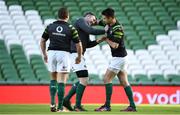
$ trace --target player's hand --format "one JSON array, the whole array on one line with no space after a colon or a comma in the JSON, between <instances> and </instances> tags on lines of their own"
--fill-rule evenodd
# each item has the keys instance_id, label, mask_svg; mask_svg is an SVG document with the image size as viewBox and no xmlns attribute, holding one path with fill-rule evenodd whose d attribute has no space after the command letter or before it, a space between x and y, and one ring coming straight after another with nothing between
<instances>
[{"instance_id":1,"label":"player's hand","mask_svg":"<svg viewBox=\"0 0 180 115\"><path fill-rule=\"evenodd\" d=\"M48 58L46 54L44 55L43 56L45 63L47 63L47 60Z\"/></svg>"},{"instance_id":2,"label":"player's hand","mask_svg":"<svg viewBox=\"0 0 180 115\"><path fill-rule=\"evenodd\" d=\"M81 57L76 57L75 62L75 64L79 64L81 61Z\"/></svg>"},{"instance_id":3,"label":"player's hand","mask_svg":"<svg viewBox=\"0 0 180 115\"><path fill-rule=\"evenodd\" d=\"M100 21L99 19L96 19L95 23L94 24L94 25L98 25Z\"/></svg>"},{"instance_id":4,"label":"player's hand","mask_svg":"<svg viewBox=\"0 0 180 115\"><path fill-rule=\"evenodd\" d=\"M109 28L109 26L107 24L104 28L105 32L107 33L107 32Z\"/></svg>"},{"instance_id":5,"label":"player's hand","mask_svg":"<svg viewBox=\"0 0 180 115\"><path fill-rule=\"evenodd\" d=\"M107 38L104 36L96 40L97 43L100 43L106 40Z\"/></svg>"}]
</instances>

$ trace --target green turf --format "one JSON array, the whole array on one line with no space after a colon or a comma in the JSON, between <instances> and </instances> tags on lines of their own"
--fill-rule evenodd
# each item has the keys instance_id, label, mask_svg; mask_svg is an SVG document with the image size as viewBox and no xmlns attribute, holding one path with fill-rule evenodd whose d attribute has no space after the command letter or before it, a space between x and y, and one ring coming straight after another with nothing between
<instances>
[{"instance_id":1,"label":"green turf","mask_svg":"<svg viewBox=\"0 0 180 115\"><path fill-rule=\"evenodd\" d=\"M180 114L180 105L141 105L137 106L137 108L138 112L132 113L128 113L120 112L119 110L124 108L127 106L125 105L112 105L112 111L110 112L93 112L94 108L98 107L98 105L85 105L85 109L86 107L88 110L88 112L75 112L57 113L51 113L49 110L49 105L38 105L40 104L32 105L18 105L13 104L9 105L0 105L0 114L10 114L33 115L37 115L54 114L59 114L63 115L70 114L75 114L88 115L86 114L96 115L101 114L101 115L105 114L110 115L120 114L131 115L129 114L144 115L146 114L151 115L170 114L172 115L173 114L175 115Z\"/></svg>"}]
</instances>

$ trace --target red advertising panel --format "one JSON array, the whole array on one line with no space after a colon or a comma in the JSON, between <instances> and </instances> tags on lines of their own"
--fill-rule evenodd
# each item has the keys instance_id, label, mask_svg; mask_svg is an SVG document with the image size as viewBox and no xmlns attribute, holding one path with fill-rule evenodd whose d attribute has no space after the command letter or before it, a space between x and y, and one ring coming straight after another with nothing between
<instances>
[{"instance_id":1,"label":"red advertising panel","mask_svg":"<svg viewBox=\"0 0 180 115\"><path fill-rule=\"evenodd\" d=\"M0 86L0 104L26 104L30 103L35 104L48 104L50 99L49 94L49 87L47 86ZM139 104L180 104L180 86L132 86L132 88L134 92L134 98L136 103ZM92 104L97 103L99 104L104 103L105 99L105 90L104 86L87 86L85 93L83 97L83 101L82 102L86 104ZM127 104L128 100L125 93L124 88L120 86L113 86L113 90L112 101L113 104ZM71 86L67 86L66 89L66 93L67 93ZM73 97L72 101L74 104L75 100L75 97Z\"/></svg>"}]
</instances>

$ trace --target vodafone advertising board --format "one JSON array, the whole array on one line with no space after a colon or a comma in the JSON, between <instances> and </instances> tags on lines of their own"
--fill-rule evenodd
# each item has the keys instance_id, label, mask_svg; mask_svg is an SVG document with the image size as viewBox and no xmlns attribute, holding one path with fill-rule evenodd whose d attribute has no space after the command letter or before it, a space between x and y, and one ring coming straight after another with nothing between
<instances>
[{"instance_id":1,"label":"vodafone advertising board","mask_svg":"<svg viewBox=\"0 0 180 115\"><path fill-rule=\"evenodd\" d=\"M177 90L173 93L158 93L160 94L156 93L155 94L153 93L154 94L150 93L143 94L140 92L134 92L134 96L136 104L141 104L145 103L152 104L180 104L180 90ZM145 100L147 101L144 101Z\"/></svg>"},{"instance_id":2,"label":"vodafone advertising board","mask_svg":"<svg viewBox=\"0 0 180 115\"><path fill-rule=\"evenodd\" d=\"M49 104L50 100L49 91L49 86L9 86L1 85L0 88L0 104ZM132 88L134 92L134 99L137 105L138 104L180 104L180 86L132 86ZM105 90L104 86L87 86L82 100L83 104L103 104L105 100ZM128 104L128 100L123 87L121 86L113 86L113 92L111 100L112 105L113 104ZM66 93L68 92L71 86L66 86ZM75 95L71 100L73 104L75 101Z\"/></svg>"}]
</instances>

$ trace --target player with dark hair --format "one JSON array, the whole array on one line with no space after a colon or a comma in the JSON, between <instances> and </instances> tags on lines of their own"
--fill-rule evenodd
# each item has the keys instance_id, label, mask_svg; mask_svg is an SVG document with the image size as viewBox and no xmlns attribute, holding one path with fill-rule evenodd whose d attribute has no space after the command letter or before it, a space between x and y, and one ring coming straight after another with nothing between
<instances>
[{"instance_id":1,"label":"player with dark hair","mask_svg":"<svg viewBox=\"0 0 180 115\"><path fill-rule=\"evenodd\" d=\"M125 48L124 39L124 32L121 24L117 21L115 17L115 13L113 9L112 8L108 8L102 11L102 15L103 21L98 22L102 25L107 26L104 28L107 28L107 33L106 40L105 40L109 45L111 49L112 58L104 76L104 81L106 92L106 101L104 105L94 110L97 111L111 111L111 107L110 105L111 101L112 89L112 82L113 78L117 75L121 84L123 85L124 89L129 100L130 104L126 109L120 111L127 111L134 112L136 111L136 107L133 98L133 93L130 85L128 81L126 69L126 57L127 53Z\"/></svg>"},{"instance_id":2,"label":"player with dark hair","mask_svg":"<svg viewBox=\"0 0 180 115\"><path fill-rule=\"evenodd\" d=\"M81 63L77 64L73 63L72 66L73 73L74 72L76 72L76 74L79 80L79 82L76 82L72 87L67 95L64 99L64 103L63 105L68 109L72 111L73 109L71 106L70 100L72 96L76 94L76 102L74 108L75 111L87 111L81 106L81 102L84 91L88 83L88 71L86 65L85 60L83 57L81 60ZM95 15L91 12L89 12L85 14L83 18L79 18L79 19L75 21L74 25L78 32L80 39L82 43L83 51L83 55L88 47L89 48L90 48L95 46L101 42L102 42L104 38L96 39L98 40L91 41L89 37L90 34L96 35L105 34L105 30L97 29L91 27L91 26L96 24L96 19ZM71 53L72 58L70 59L74 60L76 56L76 52L77 52L74 46L74 44L72 44L72 50L71 48L72 54Z\"/></svg>"},{"instance_id":3,"label":"player with dark hair","mask_svg":"<svg viewBox=\"0 0 180 115\"><path fill-rule=\"evenodd\" d=\"M40 44L44 59L44 61L48 63L48 70L49 70L51 74L50 89L51 103L50 107L52 112L62 112L64 111L63 106L63 101L65 86L66 80L68 76L68 74L70 70L70 56L71 46L71 42L72 40L75 44L75 48L77 51L77 55L74 60L76 64L80 63L81 62L82 50L82 45L79 38L77 31L74 27L67 22L69 18L69 13L67 9L68 8L60 8L58 12L58 17L60 18L56 21L48 25L45 30L42 36ZM58 98L58 106L56 110L56 105L55 100L56 92L57 90ZM48 49L48 53L46 53L46 42L49 38L50 42Z\"/></svg>"}]
</instances>

